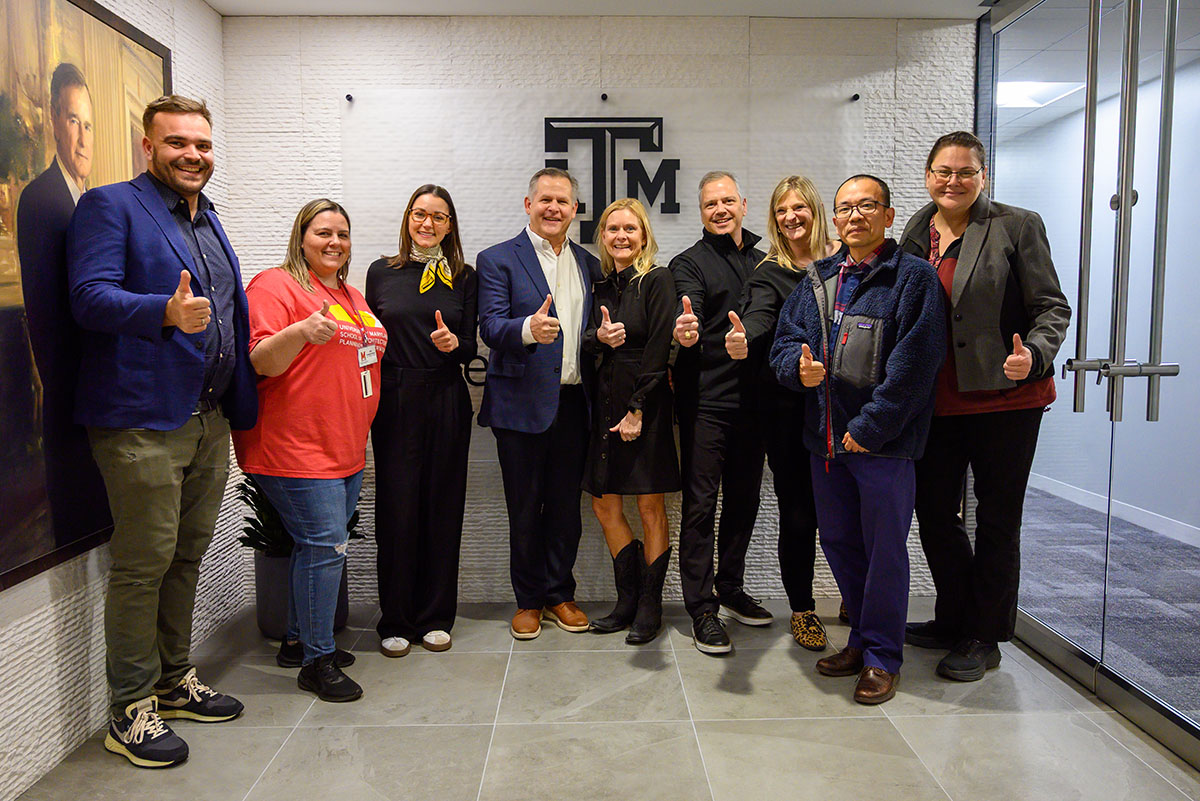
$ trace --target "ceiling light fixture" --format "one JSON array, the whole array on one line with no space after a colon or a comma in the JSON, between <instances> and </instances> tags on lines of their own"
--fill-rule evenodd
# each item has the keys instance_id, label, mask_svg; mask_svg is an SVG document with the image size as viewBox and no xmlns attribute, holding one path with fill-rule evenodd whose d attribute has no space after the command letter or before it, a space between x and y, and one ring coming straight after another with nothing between
<instances>
[{"instance_id":1,"label":"ceiling light fixture","mask_svg":"<svg viewBox=\"0 0 1200 801\"><path fill-rule=\"evenodd\" d=\"M997 108L1042 108L1084 89L1084 83L1074 82L1025 81L999 81L997 85L996 98Z\"/></svg>"}]
</instances>

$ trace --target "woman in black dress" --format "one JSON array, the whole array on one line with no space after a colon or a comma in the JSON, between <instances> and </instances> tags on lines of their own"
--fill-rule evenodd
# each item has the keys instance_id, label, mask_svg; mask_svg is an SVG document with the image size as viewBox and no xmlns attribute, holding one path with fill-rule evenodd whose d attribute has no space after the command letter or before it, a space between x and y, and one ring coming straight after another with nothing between
<instances>
[{"instance_id":1,"label":"woman in black dress","mask_svg":"<svg viewBox=\"0 0 1200 801\"><path fill-rule=\"evenodd\" d=\"M655 265L657 247L642 203L627 197L608 205L598 223L597 242L604 279L594 286L590 325L584 334L583 349L598 356L598 386L593 405L593 425L583 489L593 496L593 509L603 529L613 562L618 599L612 614L591 622L592 631L609 634L630 627L626 642L636 645L654 640L661 626L661 595L670 555L664 493L680 490L680 477L671 419L672 397L666 374L676 300L674 282L670 271ZM645 544L636 540L623 511L623 495L636 495Z\"/></svg>"},{"instance_id":2,"label":"woman in black dress","mask_svg":"<svg viewBox=\"0 0 1200 801\"><path fill-rule=\"evenodd\" d=\"M456 614L458 563L464 510L472 409L462 367L476 355L477 278L474 270L464 262L453 200L444 188L429 183L415 190L405 210L398 255L377 260L368 268L365 298L388 332L388 345L383 358L379 410L371 430L376 474L375 513L378 582L382 615L377 626L383 653L390 657L405 656L415 640L432 652L451 648L450 633Z\"/></svg>"},{"instance_id":3,"label":"woman in black dress","mask_svg":"<svg viewBox=\"0 0 1200 801\"><path fill-rule=\"evenodd\" d=\"M805 397L780 386L767 362L781 308L799 282L806 279L806 266L837 251L837 241L830 239L825 209L814 184L806 177L794 175L782 179L773 192L767 226L770 250L743 287L741 320L731 313L732 328L726 337L726 349L733 359L748 359L755 376L755 401L779 508L778 555L782 579L792 611L790 626L795 641L807 650L820 651L827 647L826 631L816 612L812 590L817 526L809 461L802 439Z\"/></svg>"}]
</instances>

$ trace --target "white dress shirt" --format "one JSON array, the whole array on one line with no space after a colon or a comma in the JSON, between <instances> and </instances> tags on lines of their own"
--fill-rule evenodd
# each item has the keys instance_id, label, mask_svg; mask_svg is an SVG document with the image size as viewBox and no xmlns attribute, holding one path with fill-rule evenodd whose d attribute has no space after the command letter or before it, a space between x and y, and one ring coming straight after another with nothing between
<instances>
[{"instance_id":1,"label":"white dress shirt","mask_svg":"<svg viewBox=\"0 0 1200 801\"><path fill-rule=\"evenodd\" d=\"M584 318L584 290L578 266L568 239L564 241L560 251L556 254L551 243L534 232L527 225L526 232L537 254L539 262L551 291L563 341L563 353L560 383L564 385L581 383L579 364L581 331ZM531 331L531 317L526 317L522 329L522 340L526 346L536 343Z\"/></svg>"},{"instance_id":2,"label":"white dress shirt","mask_svg":"<svg viewBox=\"0 0 1200 801\"><path fill-rule=\"evenodd\" d=\"M73 203L77 205L80 199L82 192L74 180L68 173L61 161L56 158L56 162L73 199Z\"/></svg>"}]
</instances>

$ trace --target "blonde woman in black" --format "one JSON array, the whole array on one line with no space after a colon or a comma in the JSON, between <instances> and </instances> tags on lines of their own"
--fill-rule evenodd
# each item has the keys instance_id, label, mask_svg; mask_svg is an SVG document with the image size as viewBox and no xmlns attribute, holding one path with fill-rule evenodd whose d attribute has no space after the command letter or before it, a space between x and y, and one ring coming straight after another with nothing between
<instances>
[{"instance_id":1,"label":"blonde woman in black","mask_svg":"<svg viewBox=\"0 0 1200 801\"><path fill-rule=\"evenodd\" d=\"M610 633L630 628L625 642L636 644L651 642L661 630L662 590L670 555L664 493L680 490L680 476L672 426L672 397L666 374L677 296L671 271L656 265L657 246L642 203L627 197L608 205L598 221L597 240L604 279L594 285L590 324L584 334L583 348L598 357L597 391L592 406L592 432L582 488L593 496L593 509L601 525L613 560L618 599L611 614L591 622L593 632ZM624 495L636 495L645 546L635 538L623 511Z\"/></svg>"}]
</instances>

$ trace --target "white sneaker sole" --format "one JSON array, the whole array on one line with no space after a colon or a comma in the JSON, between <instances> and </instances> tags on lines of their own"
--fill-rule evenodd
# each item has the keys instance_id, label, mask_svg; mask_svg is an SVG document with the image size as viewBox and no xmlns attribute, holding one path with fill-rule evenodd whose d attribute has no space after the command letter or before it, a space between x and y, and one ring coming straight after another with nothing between
<instances>
[{"instance_id":1,"label":"white sneaker sole","mask_svg":"<svg viewBox=\"0 0 1200 801\"><path fill-rule=\"evenodd\" d=\"M542 630L540 624L537 629L531 632L518 632L510 626L510 633L513 638L519 640L530 640L536 638L540 635Z\"/></svg>"},{"instance_id":2,"label":"white sneaker sole","mask_svg":"<svg viewBox=\"0 0 1200 801\"><path fill-rule=\"evenodd\" d=\"M696 649L701 652L707 654L719 654L730 653L732 650L732 643L722 646L713 646L701 643L693 634L693 643Z\"/></svg>"},{"instance_id":3,"label":"white sneaker sole","mask_svg":"<svg viewBox=\"0 0 1200 801\"><path fill-rule=\"evenodd\" d=\"M137 767L156 769L169 767L186 761L186 755L183 759L172 761L162 761L150 760L133 755L120 741L113 737L111 732L106 734L104 745L106 750L124 757Z\"/></svg>"},{"instance_id":4,"label":"white sneaker sole","mask_svg":"<svg viewBox=\"0 0 1200 801\"><path fill-rule=\"evenodd\" d=\"M769 626L774 620L773 616L765 618L752 618L742 615L729 607L722 605L720 608L720 615L731 618L744 625L751 626Z\"/></svg>"}]
</instances>

